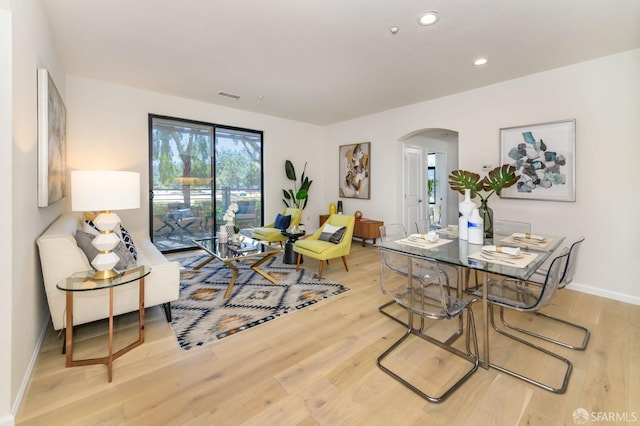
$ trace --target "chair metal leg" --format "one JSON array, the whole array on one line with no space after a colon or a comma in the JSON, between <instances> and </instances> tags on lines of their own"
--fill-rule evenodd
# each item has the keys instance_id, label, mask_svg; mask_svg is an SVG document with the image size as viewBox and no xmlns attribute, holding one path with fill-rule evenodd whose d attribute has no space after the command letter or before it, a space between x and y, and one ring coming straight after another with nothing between
<instances>
[{"instance_id":1,"label":"chair metal leg","mask_svg":"<svg viewBox=\"0 0 640 426\"><path fill-rule=\"evenodd\" d=\"M414 313L410 311L409 316L409 325L404 335L390 346L385 352L378 357L377 364L380 369L423 398L431 402L436 403L442 402L449 396L465 381L477 370L479 365L477 337L475 333L475 324L472 311L467 307L469 313L468 320L468 327L466 343L467 347L467 354L461 351L443 343L413 328L413 317ZM415 386L395 372L383 365L383 361L390 353L412 335L416 336L470 362L472 366L460 379L438 396L432 396L427 394ZM473 336L475 351L475 355L471 352L470 345L472 334Z\"/></svg>"},{"instance_id":2,"label":"chair metal leg","mask_svg":"<svg viewBox=\"0 0 640 426\"><path fill-rule=\"evenodd\" d=\"M583 333L584 336L581 345L578 346L535 333L529 330L523 329L508 323L504 317L504 308L500 306L500 318L503 325L508 328L522 333L537 338L574 350L585 350L590 336L590 331L586 328L580 325L540 312L534 312L535 315L549 319L569 326L579 330Z\"/></svg>"},{"instance_id":3,"label":"chair metal leg","mask_svg":"<svg viewBox=\"0 0 640 426\"><path fill-rule=\"evenodd\" d=\"M512 376L539 387L553 393L560 394L565 393L573 367L572 363L567 359L557 354L511 334L507 333L496 326L494 318L494 304L489 304L489 316L492 327L496 332L500 334L532 348L561 361L566 365L566 368L561 387L556 388L510 370L494 363L489 363L490 366L504 373Z\"/></svg>"}]
</instances>

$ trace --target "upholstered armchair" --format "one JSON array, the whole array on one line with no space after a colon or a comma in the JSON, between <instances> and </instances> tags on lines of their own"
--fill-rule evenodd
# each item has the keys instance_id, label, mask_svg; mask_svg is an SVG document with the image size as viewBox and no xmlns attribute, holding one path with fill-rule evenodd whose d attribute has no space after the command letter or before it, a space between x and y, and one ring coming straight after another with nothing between
<instances>
[{"instance_id":1,"label":"upholstered armchair","mask_svg":"<svg viewBox=\"0 0 640 426\"><path fill-rule=\"evenodd\" d=\"M319 260L319 269L318 278L322 279L323 262L333 258L341 257L343 261L345 268L348 272L346 257L350 252L351 243L355 220L354 216L332 214L326 221L315 233L303 239L297 240L294 246L294 252L298 253L297 262L297 270L299 270L302 255Z\"/></svg>"},{"instance_id":2,"label":"upholstered armchair","mask_svg":"<svg viewBox=\"0 0 640 426\"><path fill-rule=\"evenodd\" d=\"M279 242L282 247L282 241L286 241L287 238L281 234L282 229L277 227L275 222L252 230L252 238L258 240L271 243L272 242ZM281 216L289 216L291 217L289 225L286 228L296 225L299 225L302 215L302 210L295 208L288 208L281 212Z\"/></svg>"}]
</instances>

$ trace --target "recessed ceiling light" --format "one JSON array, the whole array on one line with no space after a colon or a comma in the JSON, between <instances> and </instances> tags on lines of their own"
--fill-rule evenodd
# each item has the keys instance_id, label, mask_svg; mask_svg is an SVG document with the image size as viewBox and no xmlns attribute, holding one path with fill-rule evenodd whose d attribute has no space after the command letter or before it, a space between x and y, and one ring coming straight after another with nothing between
<instances>
[{"instance_id":1,"label":"recessed ceiling light","mask_svg":"<svg viewBox=\"0 0 640 426\"><path fill-rule=\"evenodd\" d=\"M474 65L479 66L484 65L489 61L485 58L479 58L474 61Z\"/></svg>"},{"instance_id":2,"label":"recessed ceiling light","mask_svg":"<svg viewBox=\"0 0 640 426\"><path fill-rule=\"evenodd\" d=\"M392 26L391 28L390 26L389 32L390 30L391 34L395 34L394 35L398 33L399 29L399 27L397 26Z\"/></svg>"},{"instance_id":3,"label":"recessed ceiling light","mask_svg":"<svg viewBox=\"0 0 640 426\"><path fill-rule=\"evenodd\" d=\"M434 24L438 22L439 18L439 14L437 12L433 11L428 11L430 12L426 12L418 19L418 23L423 26L429 26Z\"/></svg>"}]
</instances>

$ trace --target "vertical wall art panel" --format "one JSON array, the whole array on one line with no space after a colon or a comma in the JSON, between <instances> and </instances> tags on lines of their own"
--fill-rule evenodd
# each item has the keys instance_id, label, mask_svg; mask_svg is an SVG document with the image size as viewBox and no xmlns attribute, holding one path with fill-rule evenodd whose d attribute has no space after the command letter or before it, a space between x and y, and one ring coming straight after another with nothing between
<instances>
[{"instance_id":1,"label":"vertical wall art panel","mask_svg":"<svg viewBox=\"0 0 640 426\"><path fill-rule=\"evenodd\" d=\"M38 69L38 207L46 207L58 201L66 196L66 108L54 83L46 69Z\"/></svg>"},{"instance_id":2,"label":"vertical wall art panel","mask_svg":"<svg viewBox=\"0 0 640 426\"><path fill-rule=\"evenodd\" d=\"M370 199L370 187L371 177L370 164L371 160L370 147L370 142L345 145L339 146L339 197L348 198Z\"/></svg>"}]
</instances>

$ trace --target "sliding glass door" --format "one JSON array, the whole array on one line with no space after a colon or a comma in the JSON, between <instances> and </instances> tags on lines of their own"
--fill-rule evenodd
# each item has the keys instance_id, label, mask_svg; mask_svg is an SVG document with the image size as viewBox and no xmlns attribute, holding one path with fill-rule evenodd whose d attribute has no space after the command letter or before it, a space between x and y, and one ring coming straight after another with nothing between
<instances>
[{"instance_id":1,"label":"sliding glass door","mask_svg":"<svg viewBox=\"0 0 640 426\"><path fill-rule=\"evenodd\" d=\"M236 226L245 230L262 224L263 175L262 170L262 132L160 116L149 115L150 162L150 185L151 239L161 251L171 251L194 248L193 239L212 237L222 223L222 217L230 203L237 203L239 208L236 214Z\"/></svg>"}]
</instances>

